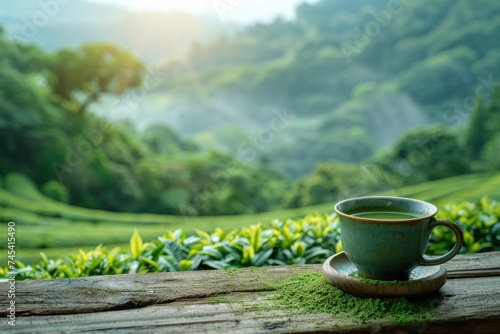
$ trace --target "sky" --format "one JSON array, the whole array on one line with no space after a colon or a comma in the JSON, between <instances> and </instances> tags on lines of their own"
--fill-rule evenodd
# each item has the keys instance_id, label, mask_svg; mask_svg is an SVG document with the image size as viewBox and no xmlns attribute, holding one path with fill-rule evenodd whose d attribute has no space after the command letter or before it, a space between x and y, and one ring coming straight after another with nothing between
<instances>
[{"instance_id":1,"label":"sky","mask_svg":"<svg viewBox=\"0 0 500 334\"><path fill-rule=\"evenodd\" d=\"M89 0L89 1L119 5L132 9L140 11L180 11L187 12L198 15L203 15L214 16L222 20L230 22L247 23L251 23L256 21L265 22L272 20L275 16L280 16L288 18L293 17L294 10L297 4L304 2L317 2L313 0L217 0Z\"/></svg>"}]
</instances>

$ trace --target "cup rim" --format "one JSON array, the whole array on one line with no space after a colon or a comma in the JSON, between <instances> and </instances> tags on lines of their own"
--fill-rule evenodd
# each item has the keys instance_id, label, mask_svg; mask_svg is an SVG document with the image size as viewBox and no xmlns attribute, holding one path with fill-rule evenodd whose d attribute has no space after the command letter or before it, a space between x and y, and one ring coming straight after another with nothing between
<instances>
[{"instance_id":1,"label":"cup rim","mask_svg":"<svg viewBox=\"0 0 500 334\"><path fill-rule=\"evenodd\" d=\"M437 212L437 207L431 203L421 200L411 198L395 196L364 196L362 197L356 197L345 199L336 203L334 207L335 212L340 216L353 220L363 222L377 222L392 223L405 222L403 223L417 222L434 217ZM392 219L366 218L366 217L353 216L340 211L338 208L341 205L347 202L359 200L369 199L373 199L375 198L380 199L384 199L403 200L417 203L432 207L431 208L432 213L427 215L415 218L396 220Z\"/></svg>"}]
</instances>

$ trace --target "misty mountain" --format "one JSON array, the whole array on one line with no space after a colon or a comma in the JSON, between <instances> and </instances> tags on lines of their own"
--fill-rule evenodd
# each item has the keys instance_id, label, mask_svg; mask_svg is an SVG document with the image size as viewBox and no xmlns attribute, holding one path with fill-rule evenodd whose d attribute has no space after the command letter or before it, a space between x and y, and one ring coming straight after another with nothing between
<instances>
[{"instance_id":1,"label":"misty mountain","mask_svg":"<svg viewBox=\"0 0 500 334\"><path fill-rule=\"evenodd\" d=\"M135 117L136 122L164 122L173 126L183 134L194 137L200 145L224 147L237 156L251 150L257 152L255 161L269 161L295 177L306 174L319 161L338 160L350 163L360 163L382 148L389 147L409 128L438 123L450 128L466 121L472 109L478 85L499 71L498 56L500 52L500 5L486 0L478 0L477 4L466 1L444 0L432 7L420 2L402 2L398 8L389 7L387 2L358 0L352 2L323 0L313 4L303 4L296 9L296 19L290 21L279 19L267 24L257 24L228 39L219 39L206 45L193 46L183 58L171 59L165 68L173 77L148 93L150 103L140 107L141 111ZM269 133L275 111L285 109L294 116L281 131ZM458 114L461 122L450 122Z\"/></svg>"},{"instance_id":2,"label":"misty mountain","mask_svg":"<svg viewBox=\"0 0 500 334\"><path fill-rule=\"evenodd\" d=\"M295 177L307 174L318 161L338 160L349 163L361 163L383 148L390 147L407 129L437 123L451 127L465 123L474 105L479 85L497 80L494 74L499 72L500 38L500 5L490 1L443 0L431 6L421 2L402 1L399 7L390 6L386 1L353 0L349 2L337 0L321 0L315 3L299 5L294 20L276 19L269 23L248 26L234 34L229 30L222 31L218 23L184 14L137 13L114 7L76 0L60 6L60 12L39 28L30 40L50 49L62 46L73 46L85 41L111 41L130 49L147 61L162 63L156 69L165 74L157 85L142 89L138 95L125 95L122 99L133 99L130 114L115 117L126 117L141 130L152 124L163 123L173 127L185 137L193 138L202 148L216 147L245 160L269 162ZM0 21L6 25L11 35L22 35L23 27L41 11L37 0L24 0L0 5ZM117 101L111 97L92 109L100 115L109 115ZM278 132L273 128L275 113L284 111L291 115ZM489 84L480 91L492 92Z\"/></svg>"}]
</instances>

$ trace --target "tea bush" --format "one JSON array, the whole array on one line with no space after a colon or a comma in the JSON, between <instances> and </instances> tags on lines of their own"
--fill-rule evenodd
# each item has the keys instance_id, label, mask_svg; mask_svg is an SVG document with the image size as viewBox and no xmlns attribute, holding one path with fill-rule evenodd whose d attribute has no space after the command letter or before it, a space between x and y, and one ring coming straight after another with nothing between
<instances>
[{"instance_id":1,"label":"tea bush","mask_svg":"<svg viewBox=\"0 0 500 334\"><path fill-rule=\"evenodd\" d=\"M33 279L79 277L97 275L128 274L155 272L238 268L252 266L283 265L322 263L329 255L342 250L340 239L340 224L336 215L311 214L301 219L275 220L269 225L253 225L246 228L229 231L217 228L211 233L199 231L194 235L188 235L181 228L145 243L136 231L131 238L129 250L117 248L109 249L104 246L99 246L94 250L61 257L57 259L48 259L42 252L40 264L29 265L18 262L17 279ZM438 217L453 220L460 225L464 233L464 245L460 252L465 253L482 252L500 250L500 204L496 201L485 198L476 203L465 202L456 204L448 204L439 210ZM455 238L452 232L445 228L438 227L433 230L427 252L436 255L446 253L452 246ZM7 268L1 268L0 275L4 277L7 273Z\"/></svg>"},{"instance_id":2,"label":"tea bush","mask_svg":"<svg viewBox=\"0 0 500 334\"><path fill-rule=\"evenodd\" d=\"M438 212L437 217L447 219L455 222L459 224L463 232L464 238L464 245L462 249L462 253L473 253L500 250L500 206L499 202L483 197L478 203L463 202L458 204L448 204L443 206ZM428 249L429 254L441 255L445 253L453 246L455 239L453 232L445 227L438 227L433 230Z\"/></svg>"}]
</instances>

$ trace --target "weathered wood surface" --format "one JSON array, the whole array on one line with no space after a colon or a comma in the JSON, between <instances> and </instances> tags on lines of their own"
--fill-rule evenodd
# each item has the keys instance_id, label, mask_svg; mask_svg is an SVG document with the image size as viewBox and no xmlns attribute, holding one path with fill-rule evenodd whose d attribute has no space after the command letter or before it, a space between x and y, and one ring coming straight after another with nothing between
<instances>
[{"instance_id":1,"label":"weathered wood surface","mask_svg":"<svg viewBox=\"0 0 500 334\"><path fill-rule=\"evenodd\" d=\"M447 284L432 297L439 315L435 320L404 329L395 327L386 319L379 319L360 324L343 315L297 314L273 305L269 298L275 293L268 290L269 284L280 282L295 274L310 272L321 272L321 265L242 269L234 272L218 271L206 271L136 275L101 276L83 278L16 282L16 327L7 326L5 314L1 323L0 332L27 333L83 333L87 332L192 333L204 332L235 333L347 332L447 333L451 331L459 333L500 333L500 252L478 254L460 255L446 264L449 273ZM0 298L1 313L6 314L6 298Z\"/></svg>"}]
</instances>

